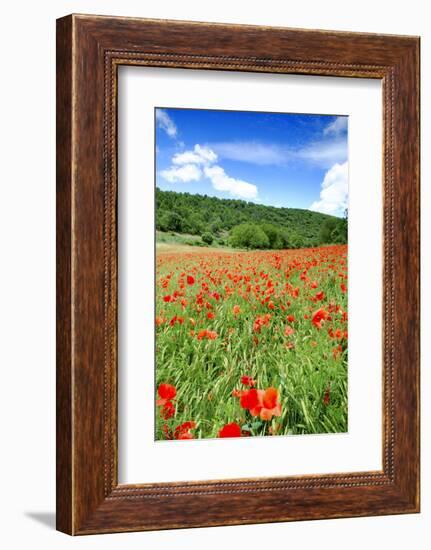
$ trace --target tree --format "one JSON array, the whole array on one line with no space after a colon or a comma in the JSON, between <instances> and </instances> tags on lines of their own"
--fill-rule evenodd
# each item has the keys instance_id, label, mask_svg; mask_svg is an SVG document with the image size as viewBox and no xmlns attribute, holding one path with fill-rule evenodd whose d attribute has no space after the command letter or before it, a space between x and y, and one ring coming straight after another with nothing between
<instances>
[{"instance_id":1,"label":"tree","mask_svg":"<svg viewBox=\"0 0 431 550\"><path fill-rule=\"evenodd\" d=\"M325 220L322 225L319 234L319 238L320 244L328 244L330 243L343 244L347 243L347 229L348 225L347 216L347 210L344 218L338 218L332 217Z\"/></svg>"},{"instance_id":2,"label":"tree","mask_svg":"<svg viewBox=\"0 0 431 550\"><path fill-rule=\"evenodd\" d=\"M319 239L321 244L326 244L331 242L331 235L337 225L337 219L335 218L329 218L325 220L321 226L319 233Z\"/></svg>"},{"instance_id":3,"label":"tree","mask_svg":"<svg viewBox=\"0 0 431 550\"><path fill-rule=\"evenodd\" d=\"M183 220L181 216L177 213L175 212L168 212L170 213L166 213L166 222L165 220L167 230L170 231L181 232L183 227Z\"/></svg>"},{"instance_id":4,"label":"tree","mask_svg":"<svg viewBox=\"0 0 431 550\"><path fill-rule=\"evenodd\" d=\"M191 229L191 233L197 235L204 233L205 223L201 216L196 212L192 212L189 218L189 224Z\"/></svg>"},{"instance_id":5,"label":"tree","mask_svg":"<svg viewBox=\"0 0 431 550\"><path fill-rule=\"evenodd\" d=\"M215 234L219 234L222 228L222 219L221 221L220 217L216 217L211 223L210 228L212 233Z\"/></svg>"},{"instance_id":6,"label":"tree","mask_svg":"<svg viewBox=\"0 0 431 550\"><path fill-rule=\"evenodd\" d=\"M296 234L291 234L289 240L289 247L295 249L303 248L307 246L303 243L305 242L302 237L295 233Z\"/></svg>"},{"instance_id":7,"label":"tree","mask_svg":"<svg viewBox=\"0 0 431 550\"><path fill-rule=\"evenodd\" d=\"M203 242L209 245L210 245L213 243L214 239L213 235L211 233L207 232L205 232L201 237Z\"/></svg>"},{"instance_id":8,"label":"tree","mask_svg":"<svg viewBox=\"0 0 431 550\"><path fill-rule=\"evenodd\" d=\"M266 223L260 225L261 229L263 230L267 237L269 242L269 248L274 249L282 249L288 247L288 237L286 232L272 224Z\"/></svg>"},{"instance_id":9,"label":"tree","mask_svg":"<svg viewBox=\"0 0 431 550\"><path fill-rule=\"evenodd\" d=\"M333 241L340 244L344 244L348 242L348 213L347 208L344 213L344 218L340 219L338 224L331 234Z\"/></svg>"},{"instance_id":10,"label":"tree","mask_svg":"<svg viewBox=\"0 0 431 550\"><path fill-rule=\"evenodd\" d=\"M229 239L231 246L238 248L245 248L260 249L269 247L269 240L267 236L260 226L248 223L244 223L234 227L231 231Z\"/></svg>"}]
</instances>

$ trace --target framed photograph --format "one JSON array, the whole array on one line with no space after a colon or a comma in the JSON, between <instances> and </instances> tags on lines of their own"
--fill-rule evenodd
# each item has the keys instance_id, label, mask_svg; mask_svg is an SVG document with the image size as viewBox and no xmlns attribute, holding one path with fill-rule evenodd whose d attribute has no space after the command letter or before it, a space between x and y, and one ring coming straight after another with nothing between
<instances>
[{"instance_id":1,"label":"framed photograph","mask_svg":"<svg viewBox=\"0 0 431 550\"><path fill-rule=\"evenodd\" d=\"M99 533L419 512L419 38L415 37L78 15L57 20L57 529L71 535Z\"/></svg>"}]
</instances>

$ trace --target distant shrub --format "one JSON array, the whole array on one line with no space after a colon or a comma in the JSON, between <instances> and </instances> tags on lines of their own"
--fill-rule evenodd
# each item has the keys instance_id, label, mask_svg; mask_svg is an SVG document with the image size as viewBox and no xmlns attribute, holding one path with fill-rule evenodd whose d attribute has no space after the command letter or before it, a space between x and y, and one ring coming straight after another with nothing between
<instances>
[{"instance_id":1,"label":"distant shrub","mask_svg":"<svg viewBox=\"0 0 431 550\"><path fill-rule=\"evenodd\" d=\"M244 223L234 227L231 231L229 239L231 246L238 248L260 249L269 248L269 239L261 227L257 225L248 223Z\"/></svg>"},{"instance_id":2,"label":"distant shrub","mask_svg":"<svg viewBox=\"0 0 431 550\"><path fill-rule=\"evenodd\" d=\"M210 245L213 243L214 239L213 235L211 233L207 232L205 232L201 237L203 242L209 245Z\"/></svg>"},{"instance_id":3,"label":"distant shrub","mask_svg":"<svg viewBox=\"0 0 431 550\"><path fill-rule=\"evenodd\" d=\"M318 239L319 244L331 244L329 243L343 244L347 243L347 231L348 229L347 212L345 218L330 218L324 221L321 226L319 234Z\"/></svg>"},{"instance_id":4,"label":"distant shrub","mask_svg":"<svg viewBox=\"0 0 431 550\"><path fill-rule=\"evenodd\" d=\"M269 242L269 248L274 249L283 249L289 247L288 238L286 231L272 224L266 223L260 225L261 229L263 230L267 237Z\"/></svg>"}]
</instances>

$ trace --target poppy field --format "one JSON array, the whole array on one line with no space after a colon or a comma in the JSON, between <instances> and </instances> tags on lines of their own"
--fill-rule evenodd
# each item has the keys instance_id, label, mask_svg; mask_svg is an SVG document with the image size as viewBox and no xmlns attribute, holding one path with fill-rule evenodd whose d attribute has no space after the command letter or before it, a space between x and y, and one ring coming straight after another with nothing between
<instances>
[{"instance_id":1,"label":"poppy field","mask_svg":"<svg viewBox=\"0 0 431 550\"><path fill-rule=\"evenodd\" d=\"M156 440L332 433L347 432L347 282L347 244L306 249L277 251L189 250L158 251L156 273Z\"/></svg>"}]
</instances>

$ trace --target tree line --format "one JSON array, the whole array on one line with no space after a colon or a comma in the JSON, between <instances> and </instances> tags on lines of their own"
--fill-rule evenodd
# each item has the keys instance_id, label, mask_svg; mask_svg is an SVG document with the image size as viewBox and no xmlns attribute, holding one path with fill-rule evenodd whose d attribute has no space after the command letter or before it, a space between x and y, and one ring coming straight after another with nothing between
<instances>
[{"instance_id":1,"label":"tree line","mask_svg":"<svg viewBox=\"0 0 431 550\"><path fill-rule=\"evenodd\" d=\"M347 213L343 219L312 211L292 208L279 208L233 199L222 199L202 195L164 191L156 187L156 227L158 231L200 236L201 240L194 240L192 244L221 245L229 245L233 247L255 249L268 249L299 248L347 242Z\"/></svg>"}]
</instances>

